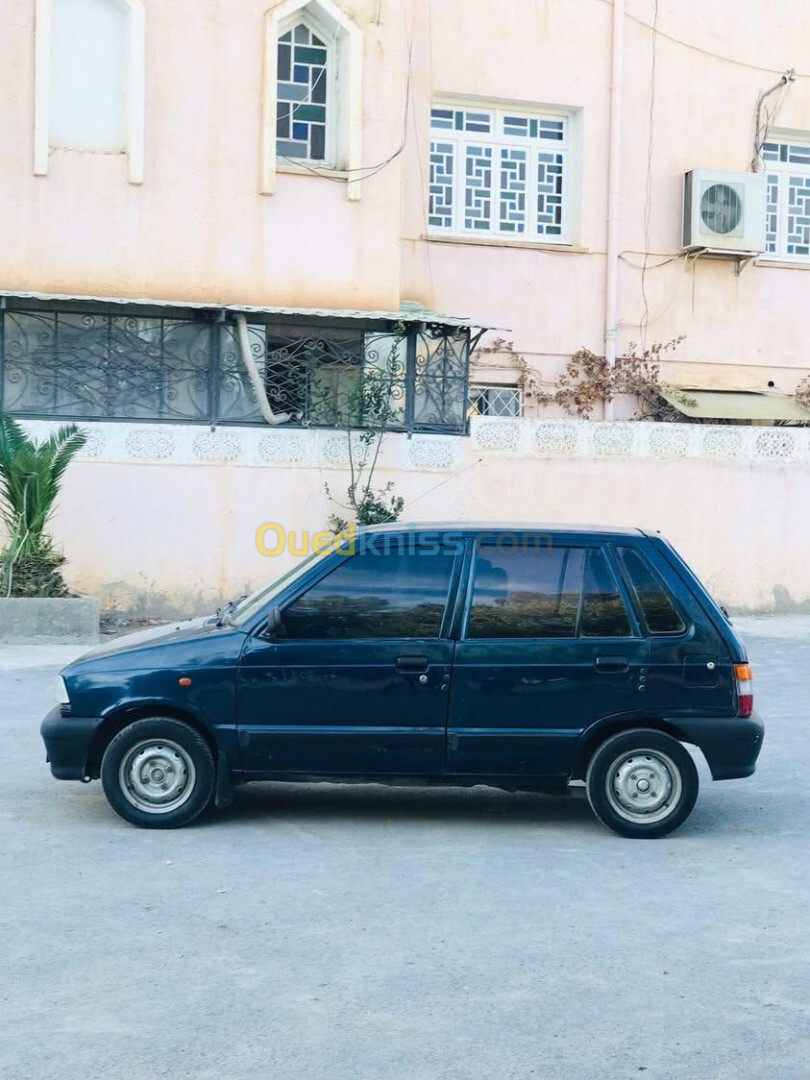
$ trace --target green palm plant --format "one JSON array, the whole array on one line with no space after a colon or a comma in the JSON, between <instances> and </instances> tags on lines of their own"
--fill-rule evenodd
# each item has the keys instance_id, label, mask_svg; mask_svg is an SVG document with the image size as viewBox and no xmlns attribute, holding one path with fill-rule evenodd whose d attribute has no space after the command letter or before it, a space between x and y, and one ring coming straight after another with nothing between
<instances>
[{"instance_id":1,"label":"green palm plant","mask_svg":"<svg viewBox=\"0 0 810 1080\"><path fill-rule=\"evenodd\" d=\"M43 442L36 443L14 419L0 412L0 517L8 535L8 544L0 554L0 595L62 596L68 593L60 572L64 557L55 549L47 529L66 469L76 454L86 443L88 436L75 425L62 426Z\"/></svg>"}]
</instances>

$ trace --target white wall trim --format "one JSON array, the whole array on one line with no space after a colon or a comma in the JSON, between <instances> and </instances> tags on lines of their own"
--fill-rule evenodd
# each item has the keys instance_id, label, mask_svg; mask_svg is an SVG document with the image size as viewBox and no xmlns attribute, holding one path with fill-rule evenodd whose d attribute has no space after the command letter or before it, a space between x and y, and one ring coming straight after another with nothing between
<instances>
[{"instance_id":1,"label":"white wall trim","mask_svg":"<svg viewBox=\"0 0 810 1080\"><path fill-rule=\"evenodd\" d=\"M810 428L792 427L663 423L636 421L537 420L529 418L472 417L469 437L391 432L385 437L380 463L384 467L412 471L457 470L472 453L480 459L506 456L526 462L532 459L603 460L701 461L729 467L788 467L810 473ZM121 464L265 467L317 469L348 466L347 433L334 429L224 425L212 429L209 425L78 421L90 437L78 460ZM26 430L37 437L46 437L65 421L21 419Z\"/></svg>"},{"instance_id":2,"label":"white wall trim","mask_svg":"<svg viewBox=\"0 0 810 1080\"><path fill-rule=\"evenodd\" d=\"M127 98L127 146L129 183L142 184L144 174L145 110L145 9L143 0L124 0L130 10L130 28L128 49ZM34 56L35 60L34 91L34 175L45 176L48 172L50 149L50 69L52 22L52 0L36 0Z\"/></svg>"},{"instance_id":3,"label":"white wall trim","mask_svg":"<svg viewBox=\"0 0 810 1080\"><path fill-rule=\"evenodd\" d=\"M335 37L338 72L338 146L335 170L324 168L325 173L347 173L347 199L358 200L361 194L361 180L351 178L362 166L362 119L363 33L332 0L283 0L265 12L262 100L260 145L261 149L260 194L270 195L275 192L278 167L276 151L277 59L278 37L298 13L310 9L313 20L331 24L330 33Z\"/></svg>"}]
</instances>

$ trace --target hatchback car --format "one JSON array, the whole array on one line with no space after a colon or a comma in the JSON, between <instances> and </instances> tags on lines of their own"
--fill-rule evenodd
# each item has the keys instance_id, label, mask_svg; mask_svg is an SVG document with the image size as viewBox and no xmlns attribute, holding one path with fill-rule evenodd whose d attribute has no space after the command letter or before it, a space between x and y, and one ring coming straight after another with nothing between
<instances>
[{"instance_id":1,"label":"hatchback car","mask_svg":"<svg viewBox=\"0 0 810 1080\"><path fill-rule=\"evenodd\" d=\"M351 544L309 558L274 584L207 617L129 635L93 650L62 671L62 702L45 718L41 730L54 777L87 781L100 777L106 796L121 817L141 827L164 828L186 825L211 805L228 806L236 785L252 780L380 782L394 784L490 785L509 790L565 793L582 786L598 819L627 837L663 837L691 813L698 793L698 772L685 743L701 749L715 781L752 775L762 742L764 727L753 711L751 672L745 649L726 616L669 543L641 530L490 525L381 526L360 532Z\"/></svg>"}]
</instances>

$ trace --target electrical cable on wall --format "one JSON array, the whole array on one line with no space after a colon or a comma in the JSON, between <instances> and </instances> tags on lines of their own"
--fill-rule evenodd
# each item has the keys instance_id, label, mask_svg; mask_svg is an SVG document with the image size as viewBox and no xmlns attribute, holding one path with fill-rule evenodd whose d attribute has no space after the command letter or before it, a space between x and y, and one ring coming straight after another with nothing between
<instances>
[{"instance_id":1,"label":"electrical cable on wall","mask_svg":"<svg viewBox=\"0 0 810 1080\"><path fill-rule=\"evenodd\" d=\"M795 70L790 69L771 87L765 91L761 91L758 97L755 116L754 147L754 154L751 165L751 171L758 172L761 164L761 155L763 147L768 138L769 132L777 117L779 112L787 97L790 88L796 78ZM766 99L782 91L771 112L765 105ZM763 111L765 115L764 123L762 117Z\"/></svg>"},{"instance_id":2,"label":"electrical cable on wall","mask_svg":"<svg viewBox=\"0 0 810 1080\"><path fill-rule=\"evenodd\" d=\"M396 150L383 160L372 165L338 170L344 175L332 176L328 168L315 166L301 159L279 155L279 160L303 169L329 181L343 184L347 174L353 174L350 179L361 181L374 177L402 154L406 147L408 131L408 118L411 100L413 35L411 34L408 41L408 64L401 140ZM299 101L290 102L291 116L294 118L296 108L311 103L311 92Z\"/></svg>"},{"instance_id":3,"label":"electrical cable on wall","mask_svg":"<svg viewBox=\"0 0 810 1080\"><path fill-rule=\"evenodd\" d=\"M631 21L664 39L676 45L715 60L751 70L774 75L780 75L784 69L763 66L715 52L681 39L654 26L639 17L628 13L626 17ZM810 73L794 71L794 79L810 79ZM599 0L597 1L611 7L613 6L613 0Z\"/></svg>"}]
</instances>

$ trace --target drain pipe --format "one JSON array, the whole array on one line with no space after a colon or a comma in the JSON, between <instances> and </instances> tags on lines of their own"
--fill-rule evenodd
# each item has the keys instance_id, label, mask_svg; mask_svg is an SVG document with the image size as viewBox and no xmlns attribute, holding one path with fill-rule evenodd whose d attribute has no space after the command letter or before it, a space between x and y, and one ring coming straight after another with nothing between
<instances>
[{"instance_id":1,"label":"drain pipe","mask_svg":"<svg viewBox=\"0 0 810 1080\"><path fill-rule=\"evenodd\" d=\"M619 275L619 232L621 173L621 153L624 32L625 0L613 0L612 57L612 74L609 147L608 204L606 259L606 289L604 343L607 367L614 368L617 356L617 338ZM604 407L604 418L611 421L614 417L613 401L606 401Z\"/></svg>"},{"instance_id":2,"label":"drain pipe","mask_svg":"<svg viewBox=\"0 0 810 1080\"><path fill-rule=\"evenodd\" d=\"M293 418L290 413L274 413L270 405L265 386L254 357L251 351L246 316L242 313L236 313L235 318L237 330L237 339L242 360L246 369L262 415L264 419L269 425L277 426L287 422Z\"/></svg>"}]
</instances>

